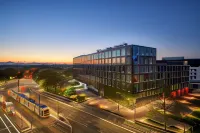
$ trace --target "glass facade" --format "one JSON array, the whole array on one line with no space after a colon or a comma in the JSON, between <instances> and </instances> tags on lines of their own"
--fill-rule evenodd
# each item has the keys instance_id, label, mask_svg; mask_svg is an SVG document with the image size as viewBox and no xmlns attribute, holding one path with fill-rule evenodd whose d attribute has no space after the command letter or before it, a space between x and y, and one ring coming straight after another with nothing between
<instances>
[{"instance_id":1,"label":"glass facade","mask_svg":"<svg viewBox=\"0 0 200 133\"><path fill-rule=\"evenodd\" d=\"M88 85L92 85L99 90L103 88L101 86L102 84L108 86L116 88L132 94L138 93L142 97L144 97L158 94L163 91L163 87L168 86L169 90L172 91L176 90L182 87L186 87L188 83L189 77L189 69L186 65L185 67L181 66L169 66L165 64L161 65L156 64L156 49L154 48L147 47L135 45L125 45L127 46L122 46L110 48L104 50L100 50L95 53L87 55L78 56L73 59L73 74L75 79L79 80L88 84Z\"/></svg>"}]
</instances>

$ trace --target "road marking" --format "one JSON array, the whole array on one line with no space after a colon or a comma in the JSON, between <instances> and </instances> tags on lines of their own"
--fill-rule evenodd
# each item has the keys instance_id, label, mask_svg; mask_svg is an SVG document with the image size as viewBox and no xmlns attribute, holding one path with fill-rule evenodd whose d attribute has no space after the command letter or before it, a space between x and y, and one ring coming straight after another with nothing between
<instances>
[{"instance_id":1,"label":"road marking","mask_svg":"<svg viewBox=\"0 0 200 133\"><path fill-rule=\"evenodd\" d=\"M4 124L9 132L10 133L11 133L11 132L7 126L2 118L0 117L1 120Z\"/></svg>"},{"instance_id":2,"label":"road marking","mask_svg":"<svg viewBox=\"0 0 200 133\"><path fill-rule=\"evenodd\" d=\"M60 120L55 116L51 114L50 115L50 116L56 119L62 123L70 127L71 133L72 133L72 127L69 122L69 124L68 124Z\"/></svg>"},{"instance_id":3,"label":"road marking","mask_svg":"<svg viewBox=\"0 0 200 133\"><path fill-rule=\"evenodd\" d=\"M130 129L124 128L125 127L120 126L107 120L104 119L97 116L96 116L90 113L86 112L75 107L73 107L73 106L69 105L67 103L61 102L61 101L57 100L57 98L56 99L50 98L51 97L45 96L44 94L40 94L43 95L43 96L53 100L52 100L61 102L63 104L73 108L75 109L83 112L97 118L116 126L118 127L133 133L136 133L134 131L129 130ZM72 121L74 121L73 119ZM59 98L58 98L59 99ZM82 123L81 124L82 124Z\"/></svg>"},{"instance_id":4,"label":"road marking","mask_svg":"<svg viewBox=\"0 0 200 133\"><path fill-rule=\"evenodd\" d=\"M4 115L11 124L15 129L18 133L20 133L18 130L10 120L5 114Z\"/></svg>"},{"instance_id":5,"label":"road marking","mask_svg":"<svg viewBox=\"0 0 200 133\"><path fill-rule=\"evenodd\" d=\"M0 131L7 130L7 128L4 128L0 130Z\"/></svg>"}]
</instances>

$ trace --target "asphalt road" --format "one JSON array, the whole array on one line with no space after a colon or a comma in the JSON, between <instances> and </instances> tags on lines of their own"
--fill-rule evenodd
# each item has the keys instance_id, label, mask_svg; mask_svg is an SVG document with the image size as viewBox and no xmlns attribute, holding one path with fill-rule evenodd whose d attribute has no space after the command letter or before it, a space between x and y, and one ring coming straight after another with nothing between
<instances>
[{"instance_id":1,"label":"asphalt road","mask_svg":"<svg viewBox=\"0 0 200 133\"><path fill-rule=\"evenodd\" d=\"M16 130L18 129L15 129L13 122L11 125L11 122L8 120L10 120L6 114L1 110L3 109L0 109L0 133L20 133Z\"/></svg>"},{"instance_id":2,"label":"asphalt road","mask_svg":"<svg viewBox=\"0 0 200 133\"><path fill-rule=\"evenodd\" d=\"M139 131L133 128L131 129L120 125L122 125L124 121L119 117L107 113L101 112L103 111L89 109L77 104L77 105L72 106L66 102L65 101L59 102L53 98L50 97L45 95L41 95L40 97L42 105L43 104L44 104L48 106L52 109L57 112L59 109L59 113L69 120L70 124L71 124L73 129L73 133L99 133L97 132L106 133L132 133L137 131L138 132ZM23 85L27 85L31 88L36 88L37 84L36 84L29 80L20 80L20 84ZM33 91L28 92L30 93L33 98L34 96L36 101L37 101L38 95ZM6 86L8 86L5 88L8 88L16 86L17 81L16 83L7 84ZM73 106L81 106L79 108ZM111 121L108 119L112 119ZM93 113L89 113L92 112L93 110Z\"/></svg>"}]
</instances>

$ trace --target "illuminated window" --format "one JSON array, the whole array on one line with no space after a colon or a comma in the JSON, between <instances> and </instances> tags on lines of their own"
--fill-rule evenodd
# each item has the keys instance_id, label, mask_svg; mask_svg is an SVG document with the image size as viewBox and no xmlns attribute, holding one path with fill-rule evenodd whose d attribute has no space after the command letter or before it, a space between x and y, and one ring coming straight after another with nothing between
<instances>
[{"instance_id":1,"label":"illuminated window","mask_svg":"<svg viewBox=\"0 0 200 133\"><path fill-rule=\"evenodd\" d=\"M134 75L133 78L133 82L135 83L139 82L139 75Z\"/></svg>"},{"instance_id":2,"label":"illuminated window","mask_svg":"<svg viewBox=\"0 0 200 133\"><path fill-rule=\"evenodd\" d=\"M120 64L120 58L117 58L116 62L118 63L116 64Z\"/></svg>"},{"instance_id":3,"label":"illuminated window","mask_svg":"<svg viewBox=\"0 0 200 133\"><path fill-rule=\"evenodd\" d=\"M122 57L121 60L121 64L125 64L125 57Z\"/></svg>"},{"instance_id":4,"label":"illuminated window","mask_svg":"<svg viewBox=\"0 0 200 133\"><path fill-rule=\"evenodd\" d=\"M116 58L112 58L112 64L116 64Z\"/></svg>"}]
</instances>

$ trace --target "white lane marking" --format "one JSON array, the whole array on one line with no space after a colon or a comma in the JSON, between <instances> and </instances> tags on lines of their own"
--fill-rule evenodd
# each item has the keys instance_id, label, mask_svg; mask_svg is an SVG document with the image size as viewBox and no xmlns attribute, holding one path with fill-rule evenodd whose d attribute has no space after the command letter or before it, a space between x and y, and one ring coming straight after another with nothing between
<instances>
[{"instance_id":1,"label":"white lane marking","mask_svg":"<svg viewBox=\"0 0 200 133\"><path fill-rule=\"evenodd\" d=\"M7 130L7 128L4 128L0 130L0 132L4 130Z\"/></svg>"},{"instance_id":2,"label":"white lane marking","mask_svg":"<svg viewBox=\"0 0 200 133\"><path fill-rule=\"evenodd\" d=\"M55 99L49 97L42 94L41 95L45 97L46 97L55 101L58 101L63 104L73 108L77 110L81 111L92 116L102 120L116 126L123 129L133 133L135 133L135 132L123 127L109 121L99 117L92 114L79 109L70 105L68 105L68 104ZM82 124L82 123L81 122L81 124Z\"/></svg>"},{"instance_id":3,"label":"white lane marking","mask_svg":"<svg viewBox=\"0 0 200 133\"><path fill-rule=\"evenodd\" d=\"M18 130L10 120L5 114L4 115L11 124L15 129L18 133L20 133Z\"/></svg>"},{"instance_id":4,"label":"white lane marking","mask_svg":"<svg viewBox=\"0 0 200 133\"><path fill-rule=\"evenodd\" d=\"M7 126L1 116L0 118L1 120L4 124L9 132L10 133L11 133L11 132Z\"/></svg>"},{"instance_id":5,"label":"white lane marking","mask_svg":"<svg viewBox=\"0 0 200 133\"><path fill-rule=\"evenodd\" d=\"M71 125L64 122L60 120L56 117L54 115L50 114L50 116L58 120L64 124L68 126L69 126L71 131L70 132L72 133L72 126Z\"/></svg>"}]
</instances>

